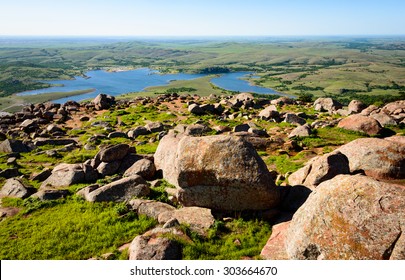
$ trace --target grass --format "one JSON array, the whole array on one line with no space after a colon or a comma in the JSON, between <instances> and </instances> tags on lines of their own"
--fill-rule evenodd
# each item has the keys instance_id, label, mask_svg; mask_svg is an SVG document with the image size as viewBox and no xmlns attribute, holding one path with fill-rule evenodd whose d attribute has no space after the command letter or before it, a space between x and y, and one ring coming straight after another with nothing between
<instances>
[{"instance_id":1,"label":"grass","mask_svg":"<svg viewBox=\"0 0 405 280\"><path fill-rule=\"evenodd\" d=\"M280 174L285 174L289 172L294 172L303 166L305 162L300 156L290 156L286 154L282 154L284 155L274 155L264 158L265 163L271 168L269 169L274 169Z\"/></svg>"},{"instance_id":2,"label":"grass","mask_svg":"<svg viewBox=\"0 0 405 280\"><path fill-rule=\"evenodd\" d=\"M324 147L329 146L337 146L345 144L359 138L368 137L367 135L360 132L356 132L335 127L330 128L326 127L324 128L320 128L314 131L314 136L302 138L300 142L307 147L312 148Z\"/></svg>"},{"instance_id":3,"label":"grass","mask_svg":"<svg viewBox=\"0 0 405 280\"><path fill-rule=\"evenodd\" d=\"M1 224L0 239L0 259L25 259L29 260L40 259L86 259L101 255L108 252L115 252L122 244L130 242L133 238L154 226L156 221L142 216L137 216L131 212L123 214L123 207L119 204L107 203L90 203L80 199L70 198L69 199L47 202L34 201L6 203L6 205L23 205L23 211L13 217L5 219Z\"/></svg>"},{"instance_id":4,"label":"grass","mask_svg":"<svg viewBox=\"0 0 405 280\"><path fill-rule=\"evenodd\" d=\"M183 249L183 259L188 260L239 260L246 257L258 259L261 251L271 234L271 226L267 223L263 221L253 220L244 220L240 218L227 223L219 222L217 221L213 228L209 233L207 237L202 237L195 234L189 234L191 237L193 242L185 242Z\"/></svg>"}]
</instances>

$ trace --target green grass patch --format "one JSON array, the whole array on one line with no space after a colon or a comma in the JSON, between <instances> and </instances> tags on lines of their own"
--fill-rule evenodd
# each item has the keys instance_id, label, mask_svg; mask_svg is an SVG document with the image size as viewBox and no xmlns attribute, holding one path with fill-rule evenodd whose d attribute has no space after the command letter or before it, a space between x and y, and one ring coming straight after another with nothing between
<instances>
[{"instance_id":1,"label":"green grass patch","mask_svg":"<svg viewBox=\"0 0 405 280\"><path fill-rule=\"evenodd\" d=\"M138 154L153 154L155 153L159 143L157 142L153 142L155 143L148 143L141 145L136 146L137 155Z\"/></svg>"},{"instance_id":2,"label":"green grass patch","mask_svg":"<svg viewBox=\"0 0 405 280\"><path fill-rule=\"evenodd\" d=\"M188 260L238 260L247 257L258 259L261 251L271 234L271 227L267 222L255 220L251 220L247 221L242 219L237 219L227 223L217 222L206 238L193 234L188 234L191 236L193 243L185 243L183 249L183 259Z\"/></svg>"},{"instance_id":3,"label":"green grass patch","mask_svg":"<svg viewBox=\"0 0 405 280\"><path fill-rule=\"evenodd\" d=\"M61 162L68 163L82 163L89 159L92 159L96 155L98 151L96 150L89 150L81 149L77 149L70 152L65 156L64 157Z\"/></svg>"},{"instance_id":4,"label":"green grass patch","mask_svg":"<svg viewBox=\"0 0 405 280\"><path fill-rule=\"evenodd\" d=\"M278 155L270 156L264 159L265 163L271 168L269 169L275 169L278 173L282 174L286 174L288 172L294 172L303 166L305 162L305 159L299 154L296 155L298 156L292 157L286 154L282 154L284 155Z\"/></svg>"},{"instance_id":5,"label":"green grass patch","mask_svg":"<svg viewBox=\"0 0 405 280\"><path fill-rule=\"evenodd\" d=\"M87 259L108 252L113 252L124 243L130 242L133 238L154 226L156 221L130 212L124 214L121 204L105 203L92 203L73 198L48 202L29 202L34 206L27 206L28 202L21 202L24 208L23 212L13 217L5 219L1 224L0 239L0 259ZM29 207L33 208L28 215L26 211ZM12 202L18 205L20 202Z\"/></svg>"},{"instance_id":6,"label":"green grass patch","mask_svg":"<svg viewBox=\"0 0 405 280\"><path fill-rule=\"evenodd\" d=\"M322 147L329 146L336 146L343 145L354 140L359 138L368 137L366 134L359 132L347 130L335 127L330 128L326 127L324 128L320 128L314 131L314 136L302 138L298 140L307 147L312 148Z\"/></svg>"}]
</instances>

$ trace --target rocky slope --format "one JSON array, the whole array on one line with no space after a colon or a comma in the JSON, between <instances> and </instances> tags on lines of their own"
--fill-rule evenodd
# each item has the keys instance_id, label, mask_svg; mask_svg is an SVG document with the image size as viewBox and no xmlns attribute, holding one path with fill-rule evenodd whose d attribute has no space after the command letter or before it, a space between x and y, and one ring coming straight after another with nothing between
<instances>
[{"instance_id":1,"label":"rocky slope","mask_svg":"<svg viewBox=\"0 0 405 280\"><path fill-rule=\"evenodd\" d=\"M2 115L0 119L1 185L0 196L46 200L61 199L75 195L93 203L107 202L124 202L130 210L156 219L159 224L157 228L135 237L129 248L129 259L178 259L182 257L181 240L190 240L179 224L188 224L191 230L203 237L216 222L236 213L245 212L273 224L273 233L261 254L264 259L405 259L403 231L405 227L404 183L405 175L405 101L397 101L379 108L352 101L347 108L329 98L320 98L313 103L305 103L283 97L275 100L256 98L247 92L233 96L210 96L206 98L188 95L168 94L150 98L116 101L112 96L102 95L87 103L68 102L62 105L49 103L26 106L20 113ZM173 185L166 189L166 198L163 202L150 199L151 187L160 184L164 180ZM0 212L5 219L19 210L3 207Z\"/></svg>"}]
</instances>

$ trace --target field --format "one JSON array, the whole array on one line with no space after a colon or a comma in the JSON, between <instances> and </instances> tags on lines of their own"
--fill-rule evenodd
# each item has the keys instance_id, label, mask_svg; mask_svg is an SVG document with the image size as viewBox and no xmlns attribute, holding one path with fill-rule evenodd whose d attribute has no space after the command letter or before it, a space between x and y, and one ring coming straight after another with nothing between
<instances>
[{"instance_id":1,"label":"field","mask_svg":"<svg viewBox=\"0 0 405 280\"><path fill-rule=\"evenodd\" d=\"M252 83L277 90L283 93L295 95L309 93L315 96L331 95L336 97L371 96L402 96L405 91L405 37L389 38L376 37L372 38L333 37L329 38L286 38L233 39L199 40L195 39L163 41L158 39L142 41L128 38L124 40L112 39L49 39L45 41L37 41L33 39L13 38L0 38L0 109L3 110L13 104L6 98L17 92L50 86L40 80L69 79L93 69L133 69L141 67L149 67L164 72L187 72L216 74L225 71L255 71L258 77L251 79ZM200 80L186 83L188 87L200 88L198 94L206 94L212 90L206 84L201 89ZM61 97L51 95L43 99L29 99L18 102L40 102Z\"/></svg>"}]
</instances>

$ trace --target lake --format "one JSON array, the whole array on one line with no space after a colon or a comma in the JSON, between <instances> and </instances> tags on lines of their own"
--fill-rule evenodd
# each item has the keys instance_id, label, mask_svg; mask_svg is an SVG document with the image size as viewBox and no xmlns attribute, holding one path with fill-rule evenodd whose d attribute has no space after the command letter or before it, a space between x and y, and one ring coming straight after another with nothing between
<instances>
[{"instance_id":1,"label":"lake","mask_svg":"<svg viewBox=\"0 0 405 280\"><path fill-rule=\"evenodd\" d=\"M87 78L81 77L77 77L73 80L60 80L44 81L50 84L64 86L56 86L44 89L29 91L17 94L20 95L30 95L54 92L68 92L80 90L94 89L94 91L89 93L69 97L55 100L52 102L59 103L64 103L69 100L80 101L95 98L99 93L103 93L115 96L130 92L139 92L145 90L147 87L167 85L174 80L190 80L206 76L206 74L187 74L183 73L173 74L161 74L157 71L146 68L142 68L134 70L127 71L109 72L101 70L90 71L86 73ZM223 74L219 77L211 78L212 83L219 87L227 90L243 92L249 92L267 94L281 94L271 89L252 85L247 80L240 79L248 75L252 75L252 72L235 72Z\"/></svg>"}]
</instances>

